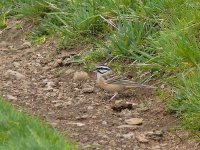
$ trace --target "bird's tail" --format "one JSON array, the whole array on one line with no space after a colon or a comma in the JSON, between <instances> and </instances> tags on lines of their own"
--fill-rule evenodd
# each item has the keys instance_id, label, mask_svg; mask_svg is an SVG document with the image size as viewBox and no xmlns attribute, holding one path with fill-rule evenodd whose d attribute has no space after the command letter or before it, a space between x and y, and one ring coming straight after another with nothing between
<instances>
[{"instance_id":1,"label":"bird's tail","mask_svg":"<svg viewBox=\"0 0 200 150\"><path fill-rule=\"evenodd\" d=\"M131 85L127 85L127 87L132 88L146 88L153 89L157 89L159 88L154 86L142 84L133 84Z\"/></svg>"}]
</instances>

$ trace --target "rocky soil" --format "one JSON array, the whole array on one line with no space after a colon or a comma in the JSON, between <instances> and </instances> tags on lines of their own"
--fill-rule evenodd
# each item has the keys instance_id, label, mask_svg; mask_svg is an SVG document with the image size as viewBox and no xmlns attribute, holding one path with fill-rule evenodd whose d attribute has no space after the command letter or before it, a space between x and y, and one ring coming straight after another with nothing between
<instances>
[{"instance_id":1,"label":"rocky soil","mask_svg":"<svg viewBox=\"0 0 200 150\"><path fill-rule=\"evenodd\" d=\"M112 101L108 101L109 97L95 85L95 75L91 73L80 72L82 67L67 63L68 58L72 55L80 52L80 49L73 49L65 50L58 54L56 52L56 42L51 40L45 44L38 46L34 46L30 43L24 40L24 36L26 32L32 29L31 25L25 21L17 21L13 20L9 20L9 25L7 29L0 32L0 93L7 98L17 109L22 110L32 115L37 116L60 131L68 139L76 142L81 148L91 150L168 150L195 150L200 149L200 146L191 138L187 132L178 127L178 119L166 112L164 104L157 99L151 90L145 89L135 89L129 94L121 95ZM18 29L13 25L22 23L23 29Z\"/></svg>"}]
</instances>

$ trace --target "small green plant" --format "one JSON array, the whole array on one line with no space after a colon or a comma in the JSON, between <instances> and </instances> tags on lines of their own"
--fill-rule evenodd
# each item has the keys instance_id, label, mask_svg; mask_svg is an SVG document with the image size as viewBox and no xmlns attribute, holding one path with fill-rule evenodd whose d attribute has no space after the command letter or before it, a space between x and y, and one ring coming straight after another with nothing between
<instances>
[{"instance_id":1,"label":"small green plant","mask_svg":"<svg viewBox=\"0 0 200 150\"><path fill-rule=\"evenodd\" d=\"M0 29L6 28L7 27L6 18L5 14L1 14L0 17Z\"/></svg>"},{"instance_id":2,"label":"small green plant","mask_svg":"<svg viewBox=\"0 0 200 150\"><path fill-rule=\"evenodd\" d=\"M48 30L44 27L46 26L39 26L37 30L34 32L32 32L31 37L30 36L32 43L36 43L41 44L45 43L47 39L50 35L50 31L49 33Z\"/></svg>"},{"instance_id":3,"label":"small green plant","mask_svg":"<svg viewBox=\"0 0 200 150\"><path fill-rule=\"evenodd\" d=\"M15 27L17 30L22 29L23 29L22 25L20 23L16 23Z\"/></svg>"}]
</instances>

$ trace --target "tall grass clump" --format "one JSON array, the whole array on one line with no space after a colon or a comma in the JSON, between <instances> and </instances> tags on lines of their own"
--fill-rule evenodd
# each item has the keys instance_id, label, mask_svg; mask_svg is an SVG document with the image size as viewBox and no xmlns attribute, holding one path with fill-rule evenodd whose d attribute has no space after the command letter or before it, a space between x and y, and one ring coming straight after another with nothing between
<instances>
[{"instance_id":1,"label":"tall grass clump","mask_svg":"<svg viewBox=\"0 0 200 150\"><path fill-rule=\"evenodd\" d=\"M89 64L95 61L106 60L110 61L113 60L129 63L133 65L138 64L142 64L139 66L148 65L147 69L151 69L153 73L157 72L156 79L166 84L173 90L173 97L168 103L168 107L171 112L176 113L182 118L182 123L186 128L196 132L197 137L200 136L199 129L199 101L200 97L199 92L200 83L199 79L200 73L199 67L200 53L200 2L197 0L151 0L153 1L145 0L67 0L19 0L15 1L9 0L4 0L0 2L1 12L4 12L0 26L5 26L6 22L6 17L12 15L19 17L26 17L33 21L38 27L31 37L36 41L41 38L55 35L59 37L60 43L58 49L64 49L76 47L81 48L88 44L88 50L82 57L83 61Z\"/></svg>"},{"instance_id":2,"label":"tall grass clump","mask_svg":"<svg viewBox=\"0 0 200 150\"><path fill-rule=\"evenodd\" d=\"M181 3L174 3L168 10L169 14L172 14L168 18L168 24L163 30L159 32L159 36L153 39L151 43L153 48L156 50L157 58L153 61L160 65L160 69L170 73L170 79L167 84L172 87L174 92L174 96L173 100L169 102L169 110L178 114L181 116L183 125L188 129L194 130L199 141L200 132L199 131L200 123L199 119L200 111L200 97L199 93L200 79L199 81L200 73L199 67L200 53L200 46L199 42L200 28L200 21L199 23L200 16L200 12L199 8L200 4L198 1L186 1L182 0Z\"/></svg>"}]
</instances>

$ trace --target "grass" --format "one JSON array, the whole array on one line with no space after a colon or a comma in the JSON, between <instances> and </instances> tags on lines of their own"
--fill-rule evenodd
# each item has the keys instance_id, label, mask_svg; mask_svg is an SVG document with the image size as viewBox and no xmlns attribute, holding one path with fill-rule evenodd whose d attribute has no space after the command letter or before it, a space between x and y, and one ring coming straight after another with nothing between
<instances>
[{"instance_id":1,"label":"grass","mask_svg":"<svg viewBox=\"0 0 200 150\"><path fill-rule=\"evenodd\" d=\"M5 150L25 150L29 149L36 150L75 150L78 148L74 145L76 144L68 143L66 142L64 137L63 137L56 131L49 126L45 125L35 118L33 118L27 115L22 112L16 111L12 106L8 104L0 97L0 149Z\"/></svg>"},{"instance_id":2,"label":"grass","mask_svg":"<svg viewBox=\"0 0 200 150\"><path fill-rule=\"evenodd\" d=\"M197 140L200 140L200 134L199 130L200 124L200 96L199 92L200 82L200 71L199 67L200 53L200 4L199 0L154 0L150 1L146 0L70 0L19 0L15 1L11 0L4 0L0 2L1 13L0 18L0 28L6 27L6 18L13 16L20 18L24 17L28 18L38 27L31 37L33 41L45 41L49 37L55 35L59 37L60 43L57 49L62 50L75 47L84 47L84 45L91 45L86 53L81 56L82 62L86 63L86 68L91 68L90 63L106 60L106 62L111 62L116 61L128 66L140 66L140 69L147 70L151 70L152 74L151 77L155 79L160 83L167 84L171 89L171 98L168 102L168 107L170 112L178 114L182 119L182 126L196 133Z\"/></svg>"}]
</instances>

